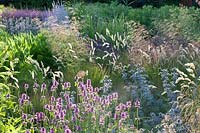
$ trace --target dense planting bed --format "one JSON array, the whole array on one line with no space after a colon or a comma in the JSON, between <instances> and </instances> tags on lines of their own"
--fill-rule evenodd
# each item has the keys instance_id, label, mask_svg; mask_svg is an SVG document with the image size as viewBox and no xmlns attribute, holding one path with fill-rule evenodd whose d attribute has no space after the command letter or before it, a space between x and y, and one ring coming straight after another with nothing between
<instances>
[{"instance_id":1,"label":"dense planting bed","mask_svg":"<svg viewBox=\"0 0 200 133\"><path fill-rule=\"evenodd\" d=\"M28 133L62 133L82 132L87 133L104 133L108 132L117 133L147 132L170 133L179 133L200 132L200 117L200 82L200 61L199 49L200 47L200 9L193 7L188 8L171 5L167 5L158 7L152 7L156 4L150 2L151 6L144 6L140 8L133 8L129 6L129 1L124 5L114 2L108 4L102 3L78 3L73 1L61 5L53 4L52 8L48 10L29 9L16 9L9 7L0 6L0 100L0 132L5 133L19 133L23 132ZM39 6L35 0L34 6Z\"/></svg>"}]
</instances>

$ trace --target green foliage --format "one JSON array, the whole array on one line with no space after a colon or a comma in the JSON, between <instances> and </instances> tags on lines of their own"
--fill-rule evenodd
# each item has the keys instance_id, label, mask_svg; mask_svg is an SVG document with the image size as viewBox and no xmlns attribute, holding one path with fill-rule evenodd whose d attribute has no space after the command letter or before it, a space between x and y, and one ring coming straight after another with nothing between
<instances>
[{"instance_id":1,"label":"green foliage","mask_svg":"<svg viewBox=\"0 0 200 133\"><path fill-rule=\"evenodd\" d=\"M52 28L54 29L47 31L48 30L43 30L42 32L48 44L48 49L53 53L51 54L55 55L58 60L60 60L60 64L62 62L65 67L70 70L72 68L87 60L87 51L85 43L82 38L78 38L77 33L70 29L67 29L67 30L63 27ZM38 48L34 49L38 51Z\"/></svg>"},{"instance_id":2,"label":"green foliage","mask_svg":"<svg viewBox=\"0 0 200 133\"><path fill-rule=\"evenodd\" d=\"M9 60L12 60L16 58L20 58L19 59L22 64L26 59L27 57L31 57L39 62L43 62L45 66L51 66L53 70L54 69L58 67L57 66L55 59L54 59L50 49L48 48L50 47L46 41L46 39L44 35L42 34L34 35L30 33L31 34L25 34L13 35L13 36L8 34L4 31L2 31L0 32L1 36L0 40L4 45L0 47L6 46L4 47L6 47L9 58ZM19 68L20 67L16 68L19 69Z\"/></svg>"},{"instance_id":3,"label":"green foliage","mask_svg":"<svg viewBox=\"0 0 200 133\"><path fill-rule=\"evenodd\" d=\"M120 54L128 48L128 42L131 38L133 26L133 22L127 20L126 14L128 14L128 10L131 9L122 5L118 5L114 2L110 4L102 4L98 3L91 5L79 4L75 4L73 8L71 9L69 8L70 13L72 18L75 17L75 20L79 20L80 30L83 35L86 36L90 37L92 39L90 55L92 60L93 59L94 59L96 63L97 63L108 70L108 71L112 71L111 69L116 66L116 61L119 60Z\"/></svg>"},{"instance_id":4,"label":"green foliage","mask_svg":"<svg viewBox=\"0 0 200 133\"><path fill-rule=\"evenodd\" d=\"M146 26L149 29L153 31L153 33L159 33L164 34L171 37L178 34L183 36L187 39L192 40L199 40L199 36L200 30L198 25L199 21L199 17L200 11L199 9L192 8L188 8L172 6L164 6L159 8L155 8L151 6L144 6L143 8L139 9L135 9L129 10L128 18Z\"/></svg>"},{"instance_id":5,"label":"green foliage","mask_svg":"<svg viewBox=\"0 0 200 133\"><path fill-rule=\"evenodd\" d=\"M177 34L182 36L189 40L199 40L200 33L200 29L199 24L200 16L199 18L200 11L199 9L191 8L179 8L177 7L173 9L169 9L169 13L170 13L169 17L163 21L160 19L156 19L156 21L154 21L154 23L156 30L169 36L176 36Z\"/></svg>"},{"instance_id":6,"label":"green foliage","mask_svg":"<svg viewBox=\"0 0 200 133\"><path fill-rule=\"evenodd\" d=\"M107 29L113 34L117 33L118 31L121 35L122 34L125 32L127 32L126 23L126 17L125 17L128 12L129 8L126 7L122 5L117 5L116 3L108 4L100 4L98 3L94 5L87 5L77 4L72 8L74 9L70 11L71 15L76 17L76 19L80 20L80 24L81 32L85 35L90 36L88 37L94 38L97 32L104 35L106 34L106 29Z\"/></svg>"},{"instance_id":7,"label":"green foliage","mask_svg":"<svg viewBox=\"0 0 200 133\"><path fill-rule=\"evenodd\" d=\"M15 68L16 63L18 63L18 59L15 59L11 60L8 58L8 54L5 48L3 52L0 55L0 97L0 132L18 132L22 131L21 126L22 126L21 122L21 118L19 118L19 112L18 107L15 101L16 100L16 96L12 94L13 90L11 89L18 89L18 80L13 76L17 73L14 68ZM5 66L5 64L8 64L8 66Z\"/></svg>"},{"instance_id":8,"label":"green foliage","mask_svg":"<svg viewBox=\"0 0 200 133\"><path fill-rule=\"evenodd\" d=\"M43 1L39 0L18 0L11 3L12 4L17 8L21 8L19 9L24 8L32 8L30 9L34 8L43 9L47 9L52 7L53 0L41 0Z\"/></svg>"}]
</instances>

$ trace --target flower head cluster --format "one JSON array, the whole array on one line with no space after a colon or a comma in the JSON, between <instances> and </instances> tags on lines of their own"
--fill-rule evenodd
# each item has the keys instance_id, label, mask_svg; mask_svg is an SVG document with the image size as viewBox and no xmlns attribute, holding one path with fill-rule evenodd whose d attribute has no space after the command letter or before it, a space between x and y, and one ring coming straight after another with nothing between
<instances>
[{"instance_id":1,"label":"flower head cluster","mask_svg":"<svg viewBox=\"0 0 200 133\"><path fill-rule=\"evenodd\" d=\"M56 96L52 95L46 101L44 105L44 112L29 112L22 114L22 118L28 122L33 123L37 123L37 126L40 125L40 132L54 132L54 129L48 127L52 125L59 131L69 133L73 131L92 130L94 129L88 129L84 127L85 123L92 123L91 127L99 125L99 128L106 126L106 130L112 127L115 121L121 124L120 129L126 126L122 123L124 123L130 118L129 113L131 109L132 105L132 101L129 101L124 104L122 103L118 104L118 93L113 93L106 95L100 96L98 93L100 89L98 88L94 88L91 83L91 80L88 79L86 83L80 82L78 83L77 92L76 94L71 94L71 92L63 88L63 92ZM56 80L52 84L51 90L59 88L59 84ZM67 88L71 87L71 84L69 82L65 82L62 87ZM24 94L23 93L20 99L27 99L28 95ZM44 83L40 86L43 88L46 88L46 84L45 86ZM72 101L74 96L76 98L76 102ZM47 94L47 91L43 92ZM31 118L28 120L28 116Z\"/></svg>"},{"instance_id":2,"label":"flower head cluster","mask_svg":"<svg viewBox=\"0 0 200 133\"><path fill-rule=\"evenodd\" d=\"M24 105L29 104L30 100L29 102L30 98L27 94L24 93L20 95L22 96L19 98L19 105L23 106Z\"/></svg>"}]
</instances>

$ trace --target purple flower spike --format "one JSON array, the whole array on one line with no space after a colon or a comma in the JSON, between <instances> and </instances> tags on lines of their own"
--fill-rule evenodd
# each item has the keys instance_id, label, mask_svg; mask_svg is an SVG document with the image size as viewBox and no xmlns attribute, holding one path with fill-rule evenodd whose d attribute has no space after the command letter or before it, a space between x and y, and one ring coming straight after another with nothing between
<instances>
[{"instance_id":1,"label":"purple flower spike","mask_svg":"<svg viewBox=\"0 0 200 133\"><path fill-rule=\"evenodd\" d=\"M60 105L62 105L62 98L57 98L57 103Z\"/></svg>"},{"instance_id":2,"label":"purple flower spike","mask_svg":"<svg viewBox=\"0 0 200 133\"><path fill-rule=\"evenodd\" d=\"M58 81L54 80L53 81L53 86L57 86L56 87L59 85Z\"/></svg>"},{"instance_id":3,"label":"purple flower spike","mask_svg":"<svg viewBox=\"0 0 200 133\"><path fill-rule=\"evenodd\" d=\"M72 133L72 131L68 128L66 129L65 129L64 133Z\"/></svg>"},{"instance_id":4,"label":"purple flower spike","mask_svg":"<svg viewBox=\"0 0 200 133\"><path fill-rule=\"evenodd\" d=\"M64 120L65 114L62 110L60 113L60 119L63 120Z\"/></svg>"},{"instance_id":5,"label":"purple flower spike","mask_svg":"<svg viewBox=\"0 0 200 133\"><path fill-rule=\"evenodd\" d=\"M34 123L34 118L30 118L29 122L30 120L30 123Z\"/></svg>"},{"instance_id":6,"label":"purple flower spike","mask_svg":"<svg viewBox=\"0 0 200 133\"><path fill-rule=\"evenodd\" d=\"M40 130L40 133L46 133L46 130L43 126Z\"/></svg>"},{"instance_id":7,"label":"purple flower spike","mask_svg":"<svg viewBox=\"0 0 200 133\"><path fill-rule=\"evenodd\" d=\"M49 133L55 133L53 128L51 128Z\"/></svg>"},{"instance_id":8,"label":"purple flower spike","mask_svg":"<svg viewBox=\"0 0 200 133\"><path fill-rule=\"evenodd\" d=\"M25 133L31 133L30 130L26 130Z\"/></svg>"},{"instance_id":9,"label":"purple flower spike","mask_svg":"<svg viewBox=\"0 0 200 133\"><path fill-rule=\"evenodd\" d=\"M88 79L86 85L87 83L87 87L90 88L91 86L91 81L92 80Z\"/></svg>"},{"instance_id":10,"label":"purple flower spike","mask_svg":"<svg viewBox=\"0 0 200 133\"><path fill-rule=\"evenodd\" d=\"M103 116L100 116L99 124L102 125L106 124L105 123L105 120Z\"/></svg>"},{"instance_id":11,"label":"purple flower spike","mask_svg":"<svg viewBox=\"0 0 200 133\"><path fill-rule=\"evenodd\" d=\"M51 91L55 91L57 87L53 85L51 87Z\"/></svg>"},{"instance_id":12,"label":"purple flower spike","mask_svg":"<svg viewBox=\"0 0 200 133\"><path fill-rule=\"evenodd\" d=\"M41 89L42 91L46 89L46 84L44 82L41 86Z\"/></svg>"},{"instance_id":13,"label":"purple flower spike","mask_svg":"<svg viewBox=\"0 0 200 133\"><path fill-rule=\"evenodd\" d=\"M118 93L113 93L112 96L113 94L113 99L116 100L118 100Z\"/></svg>"},{"instance_id":14,"label":"purple flower spike","mask_svg":"<svg viewBox=\"0 0 200 133\"><path fill-rule=\"evenodd\" d=\"M71 83L69 82L65 82L64 85L64 89L67 89L71 87Z\"/></svg>"},{"instance_id":15,"label":"purple flower spike","mask_svg":"<svg viewBox=\"0 0 200 133\"><path fill-rule=\"evenodd\" d=\"M33 88L37 89L39 86L39 84L35 83L34 82Z\"/></svg>"},{"instance_id":16,"label":"purple flower spike","mask_svg":"<svg viewBox=\"0 0 200 133\"><path fill-rule=\"evenodd\" d=\"M64 97L67 103L68 101L69 103L70 98L69 94L65 93L64 96Z\"/></svg>"},{"instance_id":17,"label":"purple flower spike","mask_svg":"<svg viewBox=\"0 0 200 133\"><path fill-rule=\"evenodd\" d=\"M52 104L53 103L55 102L55 97L53 96L52 95L50 100Z\"/></svg>"},{"instance_id":18,"label":"purple flower spike","mask_svg":"<svg viewBox=\"0 0 200 133\"><path fill-rule=\"evenodd\" d=\"M22 113L22 120L26 120L28 118L27 114Z\"/></svg>"},{"instance_id":19,"label":"purple flower spike","mask_svg":"<svg viewBox=\"0 0 200 133\"><path fill-rule=\"evenodd\" d=\"M80 131L81 129L81 127L79 126L77 126L75 127L76 131Z\"/></svg>"},{"instance_id":20,"label":"purple flower spike","mask_svg":"<svg viewBox=\"0 0 200 133\"><path fill-rule=\"evenodd\" d=\"M29 84L25 83L24 85L24 89L27 90L29 88Z\"/></svg>"},{"instance_id":21,"label":"purple flower spike","mask_svg":"<svg viewBox=\"0 0 200 133\"><path fill-rule=\"evenodd\" d=\"M140 108L140 101L137 99L134 104L136 108Z\"/></svg>"},{"instance_id":22,"label":"purple flower spike","mask_svg":"<svg viewBox=\"0 0 200 133\"><path fill-rule=\"evenodd\" d=\"M9 99L10 99L10 94L6 94L6 98Z\"/></svg>"},{"instance_id":23,"label":"purple flower spike","mask_svg":"<svg viewBox=\"0 0 200 133\"><path fill-rule=\"evenodd\" d=\"M118 114L115 113L114 115L114 119L117 120L118 118Z\"/></svg>"},{"instance_id":24,"label":"purple flower spike","mask_svg":"<svg viewBox=\"0 0 200 133\"><path fill-rule=\"evenodd\" d=\"M24 105L24 99L20 98L19 101L20 106Z\"/></svg>"},{"instance_id":25,"label":"purple flower spike","mask_svg":"<svg viewBox=\"0 0 200 133\"><path fill-rule=\"evenodd\" d=\"M128 118L128 113L126 112L122 112L121 115L121 119L124 120Z\"/></svg>"},{"instance_id":26,"label":"purple flower spike","mask_svg":"<svg viewBox=\"0 0 200 133\"><path fill-rule=\"evenodd\" d=\"M130 109L132 105L131 101L127 101L126 103L126 107L129 109Z\"/></svg>"}]
</instances>

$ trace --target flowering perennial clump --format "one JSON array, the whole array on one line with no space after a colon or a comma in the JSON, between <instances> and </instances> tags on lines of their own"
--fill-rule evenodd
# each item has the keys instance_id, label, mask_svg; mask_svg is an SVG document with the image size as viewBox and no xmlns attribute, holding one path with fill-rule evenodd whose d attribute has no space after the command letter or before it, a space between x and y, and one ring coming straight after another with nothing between
<instances>
[{"instance_id":1,"label":"flowering perennial clump","mask_svg":"<svg viewBox=\"0 0 200 133\"><path fill-rule=\"evenodd\" d=\"M41 133L52 132L50 133L59 132L70 133L74 131L81 131L104 132L111 131L115 132L122 131L131 131L136 130L132 127L134 127L134 119L131 119L130 113L133 108L131 100L124 103L118 103L118 93L113 93L106 95L101 96L97 93L101 90L98 88L94 88L91 84L91 80L88 79L86 83L80 82L75 82L76 93L73 92L71 83L66 82L61 85L60 83L54 80L50 88L49 92L43 90L48 88L44 82L41 86L41 91L37 91L36 93L42 92L45 98L50 100L44 100L44 106L41 112L34 112L34 105L31 104L31 99L28 94L24 93L20 95L19 102L22 112L22 119L24 124L24 128L29 132L33 130L38 131ZM56 94L56 90L62 85L62 92L60 94ZM136 100L135 105L136 108L139 108L140 104L139 100ZM33 87L34 88L39 86L36 82ZM25 106L26 102L27 103L33 106Z\"/></svg>"}]
</instances>

